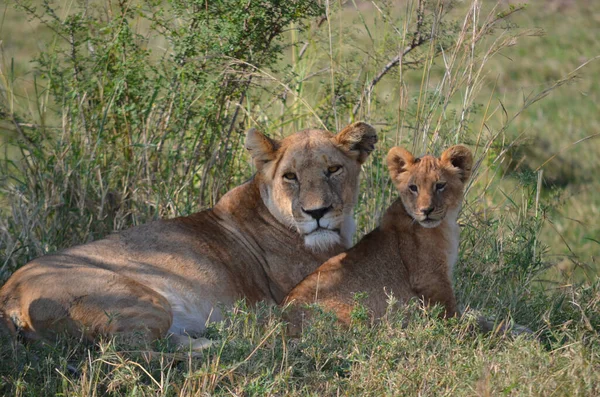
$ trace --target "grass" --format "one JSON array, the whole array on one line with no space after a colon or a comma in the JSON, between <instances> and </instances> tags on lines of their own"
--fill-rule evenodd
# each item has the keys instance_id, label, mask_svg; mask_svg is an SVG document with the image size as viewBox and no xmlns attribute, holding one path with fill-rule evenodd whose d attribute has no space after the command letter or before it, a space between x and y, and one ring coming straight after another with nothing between
<instances>
[{"instance_id":1,"label":"grass","mask_svg":"<svg viewBox=\"0 0 600 397\"><path fill-rule=\"evenodd\" d=\"M219 342L200 358L174 358L168 353L157 353L151 360L140 351L125 351L113 342L102 342L97 350L88 351L80 345L62 342L55 346L30 347L18 354L6 356L22 371L13 371L4 380L12 383L12 391L17 395L338 395L462 395L594 395L598 393L598 345L569 339L556 348L542 348L536 339L522 337L512 338L476 334L470 328L473 324L467 321L440 322L432 313L420 312L414 307L409 308L411 320L408 326L402 326L405 315L401 313L389 317L375 327L358 322L349 330L339 330L332 322L331 316L319 316L312 327L298 340L287 339L280 315L265 307L250 310L241 303L234 311L228 322L214 325L210 332Z\"/></svg>"},{"instance_id":2,"label":"grass","mask_svg":"<svg viewBox=\"0 0 600 397\"><path fill-rule=\"evenodd\" d=\"M187 25L197 9L183 0L165 5L130 1L106 5L91 2L92 34L78 49L88 79L70 80L69 45L38 20L7 4L0 11L1 64L0 83L0 142L6 150L0 176L0 283L29 259L158 217L189 213L211 204L220 194L252 173L239 145L245 128L258 127L276 137L310 126L336 129L356 119L367 120L380 130L380 144L365 168L357 215L360 236L371 229L394 196L383 160L390 146L403 144L416 153L439 152L448 144L466 142L476 153L477 168L463 207L460 257L453 276L459 302L488 316L529 326L536 338L473 333L470 319L444 321L411 307L372 326L358 320L350 330L337 329L325 313L296 340L287 338L278 308L249 308L240 303L225 322L212 325L206 337L219 341L201 357L191 358L175 354L164 341L135 350L112 340L89 347L65 338L50 344L13 345L5 341L0 348L0 393L8 395L493 395L596 395L600 393L600 284L598 280L600 183L593 172L600 166L597 110L600 39L594 34L600 11L597 3L533 0L523 9L473 0L441 8L442 2L430 1L419 19L419 2L323 2L326 18L296 20L281 33L278 62L251 59L255 51L233 57L218 39L202 41ZM78 3L59 0L61 22L80 11ZM385 65L408 48L401 67ZM223 40L238 40L235 30L222 30ZM40 51L48 54L45 65L31 62ZM205 48L211 56L189 55L196 48ZM232 84L244 89L225 91ZM130 25L132 36L122 35ZM68 23L52 26L61 31Z\"/></svg>"}]
</instances>

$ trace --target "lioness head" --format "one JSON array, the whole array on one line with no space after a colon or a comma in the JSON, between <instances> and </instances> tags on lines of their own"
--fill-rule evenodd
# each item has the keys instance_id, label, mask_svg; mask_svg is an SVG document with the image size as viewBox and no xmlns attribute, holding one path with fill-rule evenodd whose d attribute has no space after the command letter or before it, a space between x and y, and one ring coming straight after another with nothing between
<instances>
[{"instance_id":1,"label":"lioness head","mask_svg":"<svg viewBox=\"0 0 600 397\"><path fill-rule=\"evenodd\" d=\"M429 155L421 158L416 158L408 151L399 147L395 147L390 150L387 157L388 168L393 182L399 191L402 202L408 214L422 226L428 228L438 227L449 211L459 211L465 183L471 175L472 155L468 148L457 144L445 150L439 159Z\"/></svg>"},{"instance_id":2,"label":"lioness head","mask_svg":"<svg viewBox=\"0 0 600 397\"><path fill-rule=\"evenodd\" d=\"M279 141L267 137L254 129L248 131L246 138L246 147L250 152L257 170L256 177L260 186L262 200L275 218L302 235L306 246L315 251L327 250L338 243L350 247L355 229L353 212L358 196L360 170L377 141L376 130L366 123L358 122L346 127L336 135L324 130L304 130Z\"/></svg>"}]
</instances>

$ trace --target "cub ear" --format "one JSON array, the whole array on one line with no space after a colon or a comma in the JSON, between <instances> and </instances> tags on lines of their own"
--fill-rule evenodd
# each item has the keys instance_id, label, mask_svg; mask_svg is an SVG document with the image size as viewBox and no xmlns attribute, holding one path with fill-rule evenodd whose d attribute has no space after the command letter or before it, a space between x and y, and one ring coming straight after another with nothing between
<instances>
[{"instance_id":1,"label":"cub ear","mask_svg":"<svg viewBox=\"0 0 600 397\"><path fill-rule=\"evenodd\" d=\"M391 178L394 182L400 174L406 171L408 166L412 165L415 161L414 156L409 152L403 148L399 147L392 147L388 153L387 158L387 163Z\"/></svg>"},{"instance_id":2,"label":"cub ear","mask_svg":"<svg viewBox=\"0 0 600 397\"><path fill-rule=\"evenodd\" d=\"M440 160L445 165L458 169L460 180L464 183L468 180L471 174L473 159L471 151L467 147L460 145L456 145L449 148L442 153Z\"/></svg>"},{"instance_id":3,"label":"cub ear","mask_svg":"<svg viewBox=\"0 0 600 397\"><path fill-rule=\"evenodd\" d=\"M357 122L347 126L333 138L334 143L350 157L360 163L364 163L369 155L374 149L378 139L376 131L371 125L363 122Z\"/></svg>"},{"instance_id":4,"label":"cub ear","mask_svg":"<svg viewBox=\"0 0 600 397\"><path fill-rule=\"evenodd\" d=\"M246 134L245 147L250 153L256 168L260 171L265 164L275 159L276 152L279 146L279 142L268 137L252 127Z\"/></svg>"}]
</instances>

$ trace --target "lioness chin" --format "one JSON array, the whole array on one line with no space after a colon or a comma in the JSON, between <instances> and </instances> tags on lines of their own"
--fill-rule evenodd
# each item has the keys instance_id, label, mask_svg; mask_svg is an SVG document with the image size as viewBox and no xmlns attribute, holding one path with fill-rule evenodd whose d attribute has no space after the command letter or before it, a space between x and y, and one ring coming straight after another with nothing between
<instances>
[{"instance_id":1,"label":"lioness chin","mask_svg":"<svg viewBox=\"0 0 600 397\"><path fill-rule=\"evenodd\" d=\"M227 193L213 208L185 217L158 221L129 229L104 239L38 258L18 270L0 290L0 327L31 339L48 338L63 332L93 340L100 335L133 334L146 341L172 334L176 340L201 333L208 321L221 319L221 309L244 297L250 303L262 300L278 304L293 287L325 260L349 247L354 231L353 212L357 199L361 166L373 149L377 139L375 130L367 124L358 122L348 126L336 135L320 130L304 130L279 141L252 130L247 133L246 145L258 170L252 179Z\"/></svg>"},{"instance_id":2,"label":"lioness chin","mask_svg":"<svg viewBox=\"0 0 600 397\"><path fill-rule=\"evenodd\" d=\"M306 312L305 304L315 302L336 313L340 323L349 324L354 294L360 292L368 293L364 303L375 320L385 314L388 303L388 295L392 294L400 303L415 298L421 299L427 304L443 304L446 316L454 316L457 312L455 298L451 282L452 268L457 258L459 237L457 218L461 205L464 187L471 173L472 155L466 147L458 145L448 148L439 159L428 155L417 159L409 152L397 146L388 152L387 163L391 178L401 196L386 211L379 227L368 234L353 248L328 260L291 291L283 302L292 305L287 317L292 327L292 333L297 333Z\"/></svg>"}]
</instances>

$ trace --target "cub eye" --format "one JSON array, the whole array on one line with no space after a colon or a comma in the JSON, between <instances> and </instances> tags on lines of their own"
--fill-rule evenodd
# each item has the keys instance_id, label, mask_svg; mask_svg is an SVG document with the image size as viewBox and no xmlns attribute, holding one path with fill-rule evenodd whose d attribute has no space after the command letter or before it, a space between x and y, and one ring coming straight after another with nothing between
<instances>
[{"instance_id":1,"label":"cub eye","mask_svg":"<svg viewBox=\"0 0 600 397\"><path fill-rule=\"evenodd\" d=\"M289 180L296 180L297 178L296 174L292 172L288 172L288 173L283 174L284 179Z\"/></svg>"},{"instance_id":2,"label":"cub eye","mask_svg":"<svg viewBox=\"0 0 600 397\"><path fill-rule=\"evenodd\" d=\"M332 166L328 167L327 172L328 170L328 174L333 174L340 170L342 167L337 165L336 166Z\"/></svg>"},{"instance_id":3,"label":"cub eye","mask_svg":"<svg viewBox=\"0 0 600 397\"><path fill-rule=\"evenodd\" d=\"M409 184L409 189L413 192L417 192L418 190L417 186L413 184L411 184L410 186Z\"/></svg>"},{"instance_id":4,"label":"cub eye","mask_svg":"<svg viewBox=\"0 0 600 397\"><path fill-rule=\"evenodd\" d=\"M437 183L436 186L435 185L437 191L443 191L446 186L446 183L444 182L439 182L441 183Z\"/></svg>"}]
</instances>

